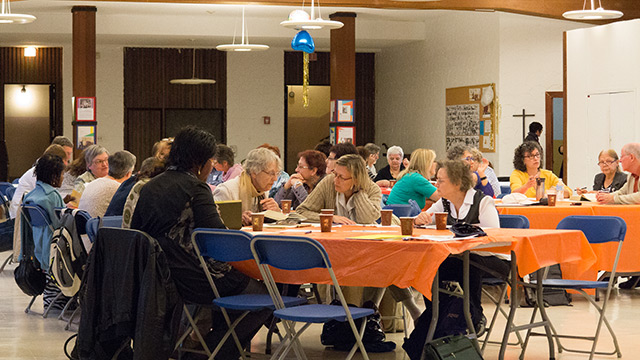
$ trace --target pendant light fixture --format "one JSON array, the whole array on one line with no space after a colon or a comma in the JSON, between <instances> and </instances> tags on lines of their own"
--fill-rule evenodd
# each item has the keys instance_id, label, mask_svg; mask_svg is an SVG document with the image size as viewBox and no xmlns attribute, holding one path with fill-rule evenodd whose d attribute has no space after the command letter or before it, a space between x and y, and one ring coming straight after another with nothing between
<instances>
[{"instance_id":1,"label":"pendant light fixture","mask_svg":"<svg viewBox=\"0 0 640 360\"><path fill-rule=\"evenodd\" d=\"M246 7L242 6L242 20L241 41L240 45L235 43L235 32L234 35L233 43L231 44L218 45L215 49L222 51L236 51L240 52L257 51L263 51L269 49L269 45L251 44L249 43L248 34L247 28L245 24L245 8Z\"/></svg>"},{"instance_id":2,"label":"pendant light fixture","mask_svg":"<svg viewBox=\"0 0 640 360\"><path fill-rule=\"evenodd\" d=\"M192 85L215 84L216 81L212 79L206 79L196 78L195 75L195 54L196 50L197 49L193 48L193 52L192 73L192 78L182 79L174 79L170 80L170 84Z\"/></svg>"},{"instance_id":3,"label":"pendant light fixture","mask_svg":"<svg viewBox=\"0 0 640 360\"><path fill-rule=\"evenodd\" d=\"M311 0L311 8L310 15L303 9L295 10L290 13L289 19L280 23L284 27L297 30L316 30L325 28L332 29L338 29L344 26L342 22L331 20L325 20L321 17L319 4L318 7L318 17L315 19L315 0Z\"/></svg>"},{"instance_id":4,"label":"pendant light fixture","mask_svg":"<svg viewBox=\"0 0 640 360\"><path fill-rule=\"evenodd\" d=\"M590 0L591 8L590 10L586 9L586 0L584 0L583 6L583 10L568 11L563 13L563 17L567 19L576 20L599 20L616 19L622 17L623 13L619 11L613 10L607 10L603 9L600 0L598 0L599 7L595 8L594 4L594 0Z\"/></svg>"},{"instance_id":5,"label":"pendant light fixture","mask_svg":"<svg viewBox=\"0 0 640 360\"><path fill-rule=\"evenodd\" d=\"M12 14L10 7L10 0L2 0L0 11L0 24L24 24L33 22L36 18L35 16L26 14Z\"/></svg>"}]
</instances>

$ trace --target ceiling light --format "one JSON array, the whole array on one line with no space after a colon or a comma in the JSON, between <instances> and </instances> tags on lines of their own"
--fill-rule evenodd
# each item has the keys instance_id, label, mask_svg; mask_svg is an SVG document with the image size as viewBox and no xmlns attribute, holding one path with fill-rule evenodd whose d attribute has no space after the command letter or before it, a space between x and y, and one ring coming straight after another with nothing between
<instances>
[{"instance_id":1,"label":"ceiling light","mask_svg":"<svg viewBox=\"0 0 640 360\"><path fill-rule=\"evenodd\" d=\"M12 14L10 7L10 0L2 0L0 11L0 24L24 24L33 22L36 18L35 16L26 14Z\"/></svg>"},{"instance_id":2,"label":"ceiling light","mask_svg":"<svg viewBox=\"0 0 640 360\"><path fill-rule=\"evenodd\" d=\"M192 74L192 78L184 79L174 79L170 80L171 85L172 84L191 85L214 84L215 84L216 81L212 79L206 79L196 78L195 75L195 54L196 50L194 47L193 51Z\"/></svg>"},{"instance_id":3,"label":"ceiling light","mask_svg":"<svg viewBox=\"0 0 640 360\"><path fill-rule=\"evenodd\" d=\"M255 44L249 44L248 35L244 32L246 32L245 18L245 8L243 5L242 10L242 23L241 40L241 44L235 44L235 32L234 35L233 44L226 44L217 46L216 49L222 51L236 51L240 52L257 51L261 51L269 49L269 46L265 45Z\"/></svg>"},{"instance_id":4,"label":"ceiling light","mask_svg":"<svg viewBox=\"0 0 640 360\"><path fill-rule=\"evenodd\" d=\"M315 0L311 0L311 16L305 10L295 10L290 13L289 19L280 23L284 27L297 30L316 30L325 28L332 29L338 29L344 26L342 22L331 20L325 20L321 18L320 9L318 5L318 17L315 19Z\"/></svg>"},{"instance_id":5,"label":"ceiling light","mask_svg":"<svg viewBox=\"0 0 640 360\"><path fill-rule=\"evenodd\" d=\"M598 0L599 6L597 9L594 5L594 0L590 0L591 7L590 11L586 9L586 0L585 0L583 4L583 10L568 11L563 13L563 17L568 19L575 20L599 20L616 19L622 17L623 13L619 11L613 10L607 10L603 9L600 0Z\"/></svg>"},{"instance_id":6,"label":"ceiling light","mask_svg":"<svg viewBox=\"0 0 640 360\"><path fill-rule=\"evenodd\" d=\"M36 55L36 48L34 47L27 47L25 48L24 49L24 57L35 57Z\"/></svg>"}]
</instances>

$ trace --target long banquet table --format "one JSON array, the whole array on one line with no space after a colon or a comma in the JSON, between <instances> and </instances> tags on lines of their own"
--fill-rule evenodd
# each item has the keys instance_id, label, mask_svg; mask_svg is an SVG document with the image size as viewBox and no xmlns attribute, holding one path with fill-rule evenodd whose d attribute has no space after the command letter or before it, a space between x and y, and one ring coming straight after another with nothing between
<instances>
[{"instance_id":1,"label":"long banquet table","mask_svg":"<svg viewBox=\"0 0 640 360\"><path fill-rule=\"evenodd\" d=\"M586 271L596 260L596 256L581 231L525 229L485 229L488 236L464 240L457 240L444 242L425 240L402 241L402 239L388 240L376 240L348 239L357 236L368 236L401 234L398 226L381 227L361 226L336 226L331 233L323 233L316 227L283 230L279 229L264 229L280 235L306 236L316 239L326 248L338 280L342 286L356 286L386 287L393 284L401 288L413 287L427 297L431 298L433 279L440 264L451 254L459 254L479 246L491 247L491 251L508 254L513 250L517 257L517 264L521 275L533 272L543 267L558 263L571 263L580 271ZM294 272L276 269L273 273L277 281L285 283L331 283L330 279L325 271L309 270L302 272ZM256 265L251 262L234 263L239 270L255 278L260 278ZM448 230L414 229L414 236L430 234L435 235L451 234Z\"/></svg>"},{"instance_id":2,"label":"long banquet table","mask_svg":"<svg viewBox=\"0 0 640 360\"><path fill-rule=\"evenodd\" d=\"M595 215L618 216L624 219L627 225L627 231L617 269L618 272L640 272L640 233L640 205L601 205L590 202L581 202L581 206L574 206L566 201L559 201L555 207L543 206L505 207L496 204L500 214L513 214L524 215L529 219L531 229L555 229L558 223L568 215ZM562 264L563 277L570 278L594 279L598 270L611 271L616 254L617 243L591 245L597 257L595 265L586 271L580 267L576 267L572 264Z\"/></svg>"}]
</instances>

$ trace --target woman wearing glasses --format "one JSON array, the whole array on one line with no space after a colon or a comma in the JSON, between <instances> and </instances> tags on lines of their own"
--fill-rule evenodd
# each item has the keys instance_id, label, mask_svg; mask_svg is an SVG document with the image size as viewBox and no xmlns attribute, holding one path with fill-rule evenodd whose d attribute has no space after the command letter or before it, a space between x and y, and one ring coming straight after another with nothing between
<instances>
[{"instance_id":1,"label":"woman wearing glasses","mask_svg":"<svg viewBox=\"0 0 640 360\"><path fill-rule=\"evenodd\" d=\"M602 172L594 176L593 191L615 192L616 191L623 187L627 180L627 175L620 170L618 154L612 148L607 150L603 150L599 153L598 160L598 165ZM587 190L577 189L578 194L582 194L587 192Z\"/></svg>"},{"instance_id":2,"label":"woman wearing glasses","mask_svg":"<svg viewBox=\"0 0 640 360\"><path fill-rule=\"evenodd\" d=\"M515 149L513 163L515 169L510 176L510 183L511 191L524 194L528 197L532 198L536 197L536 179L540 178L545 179L545 189L555 188L559 184L563 185L564 189L564 197L569 198L572 193L571 189L564 184L553 172L541 168L543 152L542 148L538 143L531 141L526 141Z\"/></svg>"},{"instance_id":3,"label":"woman wearing glasses","mask_svg":"<svg viewBox=\"0 0 640 360\"><path fill-rule=\"evenodd\" d=\"M298 161L296 171L283 186L279 188L273 199L280 205L283 200L292 200L291 208L296 209L307 197L315 187L325 176L326 160L326 155L316 150L307 150L298 154Z\"/></svg>"},{"instance_id":4,"label":"woman wearing glasses","mask_svg":"<svg viewBox=\"0 0 640 360\"><path fill-rule=\"evenodd\" d=\"M318 222L321 209L334 209L333 222L339 224L372 224L380 217L381 203L381 190L368 176L365 163L361 156L357 154L348 154L340 157L336 162L333 173L328 175L318 183L314 190L295 211L311 221Z\"/></svg>"},{"instance_id":5,"label":"woman wearing glasses","mask_svg":"<svg viewBox=\"0 0 640 360\"><path fill-rule=\"evenodd\" d=\"M281 211L278 205L273 199L268 197L268 193L272 186L277 180L281 170L281 162L279 157L273 151L266 148L257 148L249 152L243 166L244 169L240 176L218 185L213 193L215 201L242 200L242 220L244 225L251 225L251 213L268 210Z\"/></svg>"},{"instance_id":6,"label":"woman wearing glasses","mask_svg":"<svg viewBox=\"0 0 640 360\"><path fill-rule=\"evenodd\" d=\"M486 195L493 197L500 194L500 188L497 177L493 171L489 166L489 161L485 159L480 151L474 148L460 145L456 145L447 151L447 158L450 160L462 160L467 164L471 172L475 184L474 189L482 191Z\"/></svg>"}]
</instances>

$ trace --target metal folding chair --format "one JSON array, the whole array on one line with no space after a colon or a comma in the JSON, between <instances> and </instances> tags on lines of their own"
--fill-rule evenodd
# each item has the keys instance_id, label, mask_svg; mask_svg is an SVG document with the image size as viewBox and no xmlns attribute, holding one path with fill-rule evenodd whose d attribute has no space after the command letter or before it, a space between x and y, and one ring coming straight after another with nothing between
<instances>
[{"instance_id":1,"label":"metal folding chair","mask_svg":"<svg viewBox=\"0 0 640 360\"><path fill-rule=\"evenodd\" d=\"M599 244L609 242L618 242L618 246L615 259L612 268L604 270L610 270L611 274L609 281L593 281L562 279L547 279L542 281L542 288L566 289L576 290L595 307L599 315L595 335L591 336L565 335L558 334L548 317L542 306L540 310L542 318L549 322L560 353L563 351L590 354L590 360L595 354L602 355L616 355L620 358L622 356L615 333L605 315L607 305L615 280L616 270L626 232L626 223L622 218L613 216L568 216L558 223L557 229L563 229L582 230L590 244ZM615 350L608 352L597 352L596 348L601 329L603 322L611 334ZM571 349L564 346L560 343L560 338L587 340L592 341L591 350ZM586 293L587 289L606 289L606 293L601 307L597 304L593 297ZM530 336L535 334L529 330L523 345L522 357L523 356ZM535 317L537 308L535 308L531 319Z\"/></svg>"},{"instance_id":2,"label":"metal folding chair","mask_svg":"<svg viewBox=\"0 0 640 360\"><path fill-rule=\"evenodd\" d=\"M356 327L354 319L364 318L374 313L372 309L348 307L340 286L337 280L327 253L323 246L315 240L304 237L295 237L266 235L256 235L251 243L251 248L257 261L270 293L279 308L273 314L284 321L287 335L281 347L272 354L272 359L284 359L289 351L293 348L302 352L299 356L304 357L304 352L298 345L299 336L313 323L323 323L333 320L348 322L356 341L345 359L350 360L359 348L364 359L370 359L362 342L366 321L362 321L359 331ZM270 271L269 266L280 269L289 270L301 270L317 268L323 268L327 270L331 278L341 305L334 305L314 304L285 308L277 288L275 280ZM295 330L295 322L306 322L299 330Z\"/></svg>"},{"instance_id":3,"label":"metal folding chair","mask_svg":"<svg viewBox=\"0 0 640 360\"><path fill-rule=\"evenodd\" d=\"M219 308L228 326L228 330L215 349L210 351L198 329L195 321L191 314L185 306L184 310L192 329L195 333L209 358L213 359L230 336L232 336L243 359L245 359L244 351L234 329L249 312L277 308L271 296L267 294L246 294L221 297L214 282L206 262L207 258L225 262L253 260L253 255L250 247L251 235L243 231L222 229L208 229L198 228L192 232L192 242L202 268L215 296L213 303ZM295 297L283 297L283 307L294 306L305 303L307 299ZM227 310L244 312L232 322L228 314ZM190 329L188 329L176 345L177 350L188 334Z\"/></svg>"}]
</instances>

